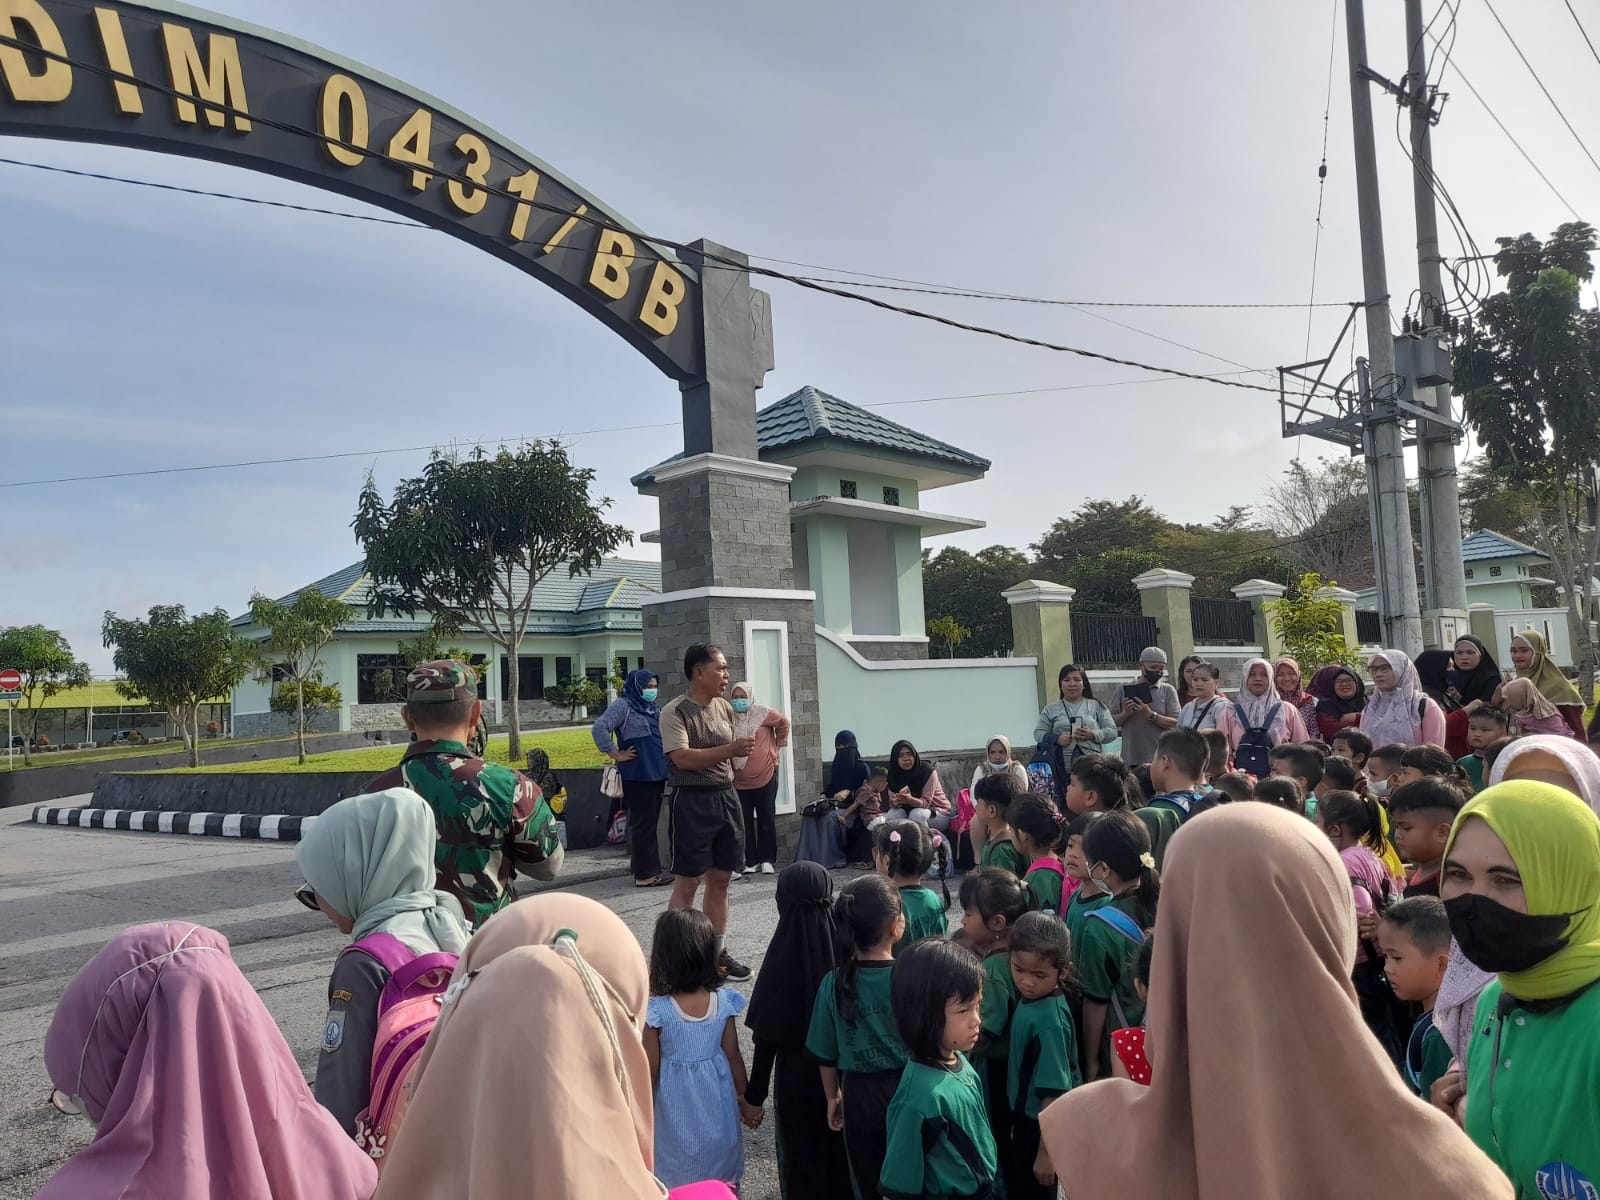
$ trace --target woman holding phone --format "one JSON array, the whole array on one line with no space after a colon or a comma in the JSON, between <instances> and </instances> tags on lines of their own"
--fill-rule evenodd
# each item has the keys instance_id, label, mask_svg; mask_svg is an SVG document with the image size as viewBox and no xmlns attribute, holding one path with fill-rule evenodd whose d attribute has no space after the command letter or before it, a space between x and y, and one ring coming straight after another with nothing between
<instances>
[{"instance_id":1,"label":"woman holding phone","mask_svg":"<svg viewBox=\"0 0 1600 1200\"><path fill-rule=\"evenodd\" d=\"M1048 750L1061 787L1065 787L1065 773L1074 758L1085 752L1099 752L1105 744L1117 739L1119 732L1109 710L1094 697L1085 671L1074 663L1061 667L1058 677L1060 698L1047 705L1040 713L1034 732L1035 743L1042 750Z\"/></svg>"}]
</instances>

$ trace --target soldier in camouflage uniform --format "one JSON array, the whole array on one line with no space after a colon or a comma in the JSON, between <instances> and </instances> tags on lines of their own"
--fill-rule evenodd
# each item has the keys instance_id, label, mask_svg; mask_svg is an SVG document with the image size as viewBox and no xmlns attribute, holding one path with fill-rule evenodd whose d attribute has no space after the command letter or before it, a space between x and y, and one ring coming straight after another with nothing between
<instances>
[{"instance_id":1,"label":"soldier in camouflage uniform","mask_svg":"<svg viewBox=\"0 0 1600 1200\"><path fill-rule=\"evenodd\" d=\"M517 871L544 882L556 878L565 855L558 841L555 818L536 785L529 778L501 765L487 762L467 749L483 713L475 671L465 664L444 660L420 664L407 675L403 720L419 739L410 744L399 766L367 784L368 793L403 786L418 792L434 811L439 837L435 860L438 888L456 896L475 927L512 900L511 882Z\"/></svg>"}]
</instances>

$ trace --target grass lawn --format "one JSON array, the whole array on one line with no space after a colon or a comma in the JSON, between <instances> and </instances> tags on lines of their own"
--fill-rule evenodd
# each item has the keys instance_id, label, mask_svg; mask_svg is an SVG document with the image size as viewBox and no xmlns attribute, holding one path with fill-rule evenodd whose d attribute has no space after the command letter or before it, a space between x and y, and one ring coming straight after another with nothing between
<instances>
[{"instance_id":1,"label":"grass lawn","mask_svg":"<svg viewBox=\"0 0 1600 1200\"><path fill-rule=\"evenodd\" d=\"M397 763L404 751L403 745L387 745L369 748L310 755L303 766L296 763L293 757L256 761L242 764L202 766L197 773L381 773ZM595 748L588 728L527 734L523 736L524 752L538 745L549 752L553 769L558 770L602 767L607 761ZM490 761L508 763L509 735L497 735L490 738L486 757ZM173 773L192 774L197 772L186 769Z\"/></svg>"},{"instance_id":2,"label":"grass lawn","mask_svg":"<svg viewBox=\"0 0 1600 1200\"><path fill-rule=\"evenodd\" d=\"M42 753L34 751L32 768L86 763L105 760L157 755L166 753L185 754L186 750L180 737L160 744L137 744L119 743L114 746L101 746L91 750L46 751ZM280 735L275 737L239 739L202 738L201 749L203 762L207 752L216 748L242 746L282 739ZM18 771L24 769L20 747L15 753L15 766ZM0 760L4 760L3 745L0 745Z\"/></svg>"}]
</instances>

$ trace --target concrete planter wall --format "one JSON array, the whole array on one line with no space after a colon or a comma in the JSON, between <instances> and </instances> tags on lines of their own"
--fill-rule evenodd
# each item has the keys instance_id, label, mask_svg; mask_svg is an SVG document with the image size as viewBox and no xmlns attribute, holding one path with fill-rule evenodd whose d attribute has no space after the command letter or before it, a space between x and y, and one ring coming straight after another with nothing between
<instances>
[{"instance_id":1,"label":"concrete planter wall","mask_svg":"<svg viewBox=\"0 0 1600 1200\"><path fill-rule=\"evenodd\" d=\"M19 805L45 803L52 800L94 792L100 777L112 773L172 770L188 767L188 756L181 743L174 743L169 753L100 760L79 764L68 763L9 772L0 770L0 808ZM244 763L295 754L294 738L248 745L206 741L201 744L203 764ZM373 738L357 733L320 735L308 744L308 751L319 753L372 746Z\"/></svg>"}]
</instances>

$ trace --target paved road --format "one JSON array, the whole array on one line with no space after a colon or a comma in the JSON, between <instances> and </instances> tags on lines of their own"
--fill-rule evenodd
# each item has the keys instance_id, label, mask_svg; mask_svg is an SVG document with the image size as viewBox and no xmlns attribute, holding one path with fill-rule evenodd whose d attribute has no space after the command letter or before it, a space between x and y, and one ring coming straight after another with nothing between
<instances>
[{"instance_id":1,"label":"paved road","mask_svg":"<svg viewBox=\"0 0 1600 1200\"><path fill-rule=\"evenodd\" d=\"M218 839L45 828L27 824L28 810L0 810L0 1081L0 1200L24 1200L48 1179L56 1167L89 1139L88 1123L58 1115L45 1103L50 1087L42 1062L42 1042L57 999L72 974L116 932L132 924L161 919L192 920L216 928L230 940L236 960L265 1001L304 1070L313 1071L326 1005L326 977L344 939L319 915L308 912L289 895L299 879L290 845ZM756 968L776 920L772 876L734 885L731 948ZM603 850L617 874L573 887L617 910L647 947L650 928L666 894L632 888L622 857ZM777 1200L770 1121L748 1137L744 1200Z\"/></svg>"}]
</instances>

